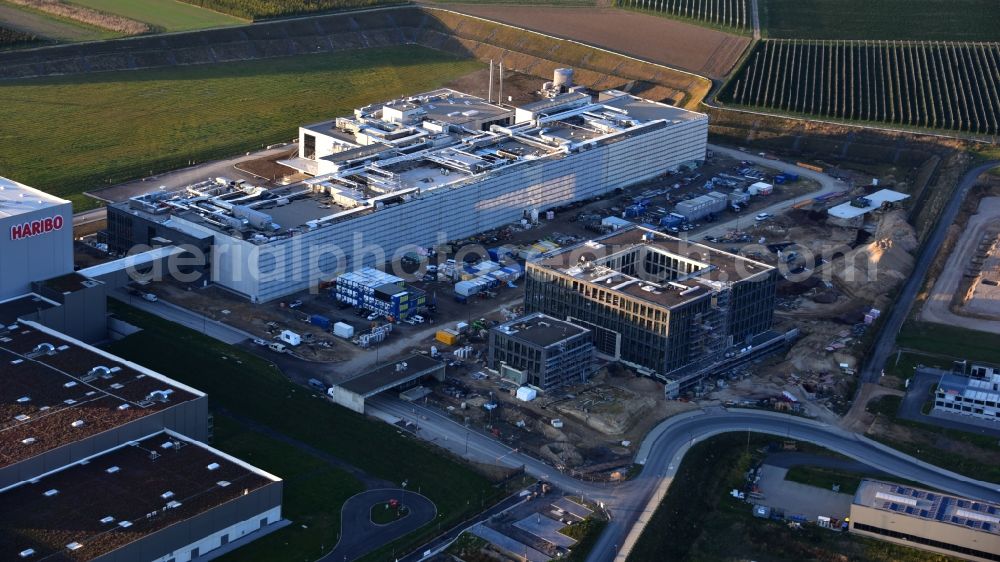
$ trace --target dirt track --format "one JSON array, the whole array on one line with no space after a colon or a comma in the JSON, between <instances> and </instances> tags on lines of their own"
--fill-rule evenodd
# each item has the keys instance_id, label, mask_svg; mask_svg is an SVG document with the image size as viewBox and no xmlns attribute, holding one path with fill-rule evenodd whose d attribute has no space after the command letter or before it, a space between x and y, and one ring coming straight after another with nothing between
<instances>
[{"instance_id":1,"label":"dirt track","mask_svg":"<svg viewBox=\"0 0 1000 562\"><path fill-rule=\"evenodd\" d=\"M940 323L996 333L1000 333L1000 321L994 321L957 315L950 310L950 304L971 256L987 228L1000 219L1000 198L983 198L977 213L971 217L963 231L963 235L952 252L941 274L935 283L932 293L922 307L920 320Z\"/></svg>"},{"instance_id":2,"label":"dirt track","mask_svg":"<svg viewBox=\"0 0 1000 562\"><path fill-rule=\"evenodd\" d=\"M692 72L713 78L720 78L728 74L750 42L750 37L733 35L664 18L644 15L616 9L541 7L514 5L502 6L450 4L439 7L564 38L576 40L634 56L639 58Z\"/></svg>"}]
</instances>

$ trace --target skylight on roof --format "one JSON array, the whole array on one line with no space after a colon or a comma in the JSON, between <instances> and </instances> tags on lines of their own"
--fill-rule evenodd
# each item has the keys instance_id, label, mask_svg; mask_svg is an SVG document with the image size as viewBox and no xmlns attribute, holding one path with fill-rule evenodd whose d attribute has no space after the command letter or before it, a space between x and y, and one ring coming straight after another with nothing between
<instances>
[{"instance_id":1,"label":"skylight on roof","mask_svg":"<svg viewBox=\"0 0 1000 562\"><path fill-rule=\"evenodd\" d=\"M84 546L80 543L75 541L66 545L66 548L72 551L78 550Z\"/></svg>"}]
</instances>

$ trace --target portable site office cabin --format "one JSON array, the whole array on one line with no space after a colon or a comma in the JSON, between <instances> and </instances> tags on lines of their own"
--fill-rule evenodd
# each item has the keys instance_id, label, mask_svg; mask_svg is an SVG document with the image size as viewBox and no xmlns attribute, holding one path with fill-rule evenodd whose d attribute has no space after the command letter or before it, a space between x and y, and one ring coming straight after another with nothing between
<instances>
[{"instance_id":1,"label":"portable site office cabin","mask_svg":"<svg viewBox=\"0 0 1000 562\"><path fill-rule=\"evenodd\" d=\"M289 330L283 330L279 336L279 338L281 341L293 346L297 346L301 344L301 336L298 334Z\"/></svg>"}]
</instances>

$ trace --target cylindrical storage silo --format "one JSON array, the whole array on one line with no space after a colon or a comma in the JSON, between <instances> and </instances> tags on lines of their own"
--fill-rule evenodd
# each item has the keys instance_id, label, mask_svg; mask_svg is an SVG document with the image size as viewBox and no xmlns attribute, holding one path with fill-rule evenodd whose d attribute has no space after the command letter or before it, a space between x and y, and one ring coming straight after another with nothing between
<instances>
[{"instance_id":1,"label":"cylindrical storage silo","mask_svg":"<svg viewBox=\"0 0 1000 562\"><path fill-rule=\"evenodd\" d=\"M553 83L554 87L566 90L573 85L573 68L559 68L554 70Z\"/></svg>"}]
</instances>

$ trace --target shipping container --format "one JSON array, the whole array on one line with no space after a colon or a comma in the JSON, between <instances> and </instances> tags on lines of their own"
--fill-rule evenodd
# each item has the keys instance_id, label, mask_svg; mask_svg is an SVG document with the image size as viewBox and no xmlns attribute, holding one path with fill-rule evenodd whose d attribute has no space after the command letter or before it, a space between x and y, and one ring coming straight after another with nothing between
<instances>
[{"instance_id":1,"label":"shipping container","mask_svg":"<svg viewBox=\"0 0 1000 562\"><path fill-rule=\"evenodd\" d=\"M457 345L459 336L458 333L453 330L446 329L444 330L439 330L436 334L436 340L444 344L449 345Z\"/></svg>"},{"instance_id":2,"label":"shipping container","mask_svg":"<svg viewBox=\"0 0 1000 562\"><path fill-rule=\"evenodd\" d=\"M330 319L324 316L320 315L313 315L309 317L309 322L314 325L324 330L328 330L330 326Z\"/></svg>"},{"instance_id":3,"label":"shipping container","mask_svg":"<svg viewBox=\"0 0 1000 562\"><path fill-rule=\"evenodd\" d=\"M336 336L348 339L354 336L354 328L350 325L342 322L338 322L334 324L334 328L333 332Z\"/></svg>"}]
</instances>

